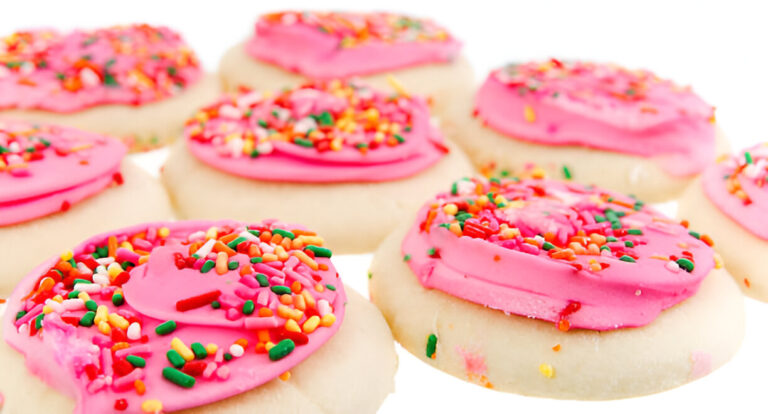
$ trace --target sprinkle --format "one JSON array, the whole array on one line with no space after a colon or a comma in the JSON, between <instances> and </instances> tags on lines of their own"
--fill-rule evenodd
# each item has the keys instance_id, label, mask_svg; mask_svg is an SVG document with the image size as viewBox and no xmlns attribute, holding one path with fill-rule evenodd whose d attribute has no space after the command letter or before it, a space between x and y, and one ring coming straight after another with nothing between
<instances>
[{"instance_id":1,"label":"sprinkle","mask_svg":"<svg viewBox=\"0 0 768 414\"><path fill-rule=\"evenodd\" d=\"M167 335L173 332L177 327L176 322L173 320L169 320L167 321L162 323L155 328L155 332L159 335Z\"/></svg>"},{"instance_id":2,"label":"sprinkle","mask_svg":"<svg viewBox=\"0 0 768 414\"><path fill-rule=\"evenodd\" d=\"M547 378L553 378L554 376L554 368L549 364L543 363L539 365L539 370L542 375Z\"/></svg>"},{"instance_id":3,"label":"sprinkle","mask_svg":"<svg viewBox=\"0 0 768 414\"><path fill-rule=\"evenodd\" d=\"M690 273L694 270L694 263L690 260L686 258L681 258L676 261L676 262L680 267Z\"/></svg>"},{"instance_id":4,"label":"sprinkle","mask_svg":"<svg viewBox=\"0 0 768 414\"><path fill-rule=\"evenodd\" d=\"M182 340L177 337L174 337L171 342L171 348L177 352L182 356L185 361L190 361L195 359L195 355L190 348L186 346Z\"/></svg>"},{"instance_id":5,"label":"sprinkle","mask_svg":"<svg viewBox=\"0 0 768 414\"><path fill-rule=\"evenodd\" d=\"M127 355L125 359L132 365L135 367L142 368L146 366L146 362L145 359L138 356L132 355Z\"/></svg>"},{"instance_id":6,"label":"sprinkle","mask_svg":"<svg viewBox=\"0 0 768 414\"><path fill-rule=\"evenodd\" d=\"M313 252L316 257L324 257L329 258L333 255L330 249L325 248L313 245L308 245L304 247L304 250L309 250Z\"/></svg>"},{"instance_id":7,"label":"sprinkle","mask_svg":"<svg viewBox=\"0 0 768 414\"><path fill-rule=\"evenodd\" d=\"M163 377L175 384L181 387L188 388L192 388L195 384L195 378L175 369L170 367L165 367L162 371Z\"/></svg>"},{"instance_id":8,"label":"sprinkle","mask_svg":"<svg viewBox=\"0 0 768 414\"><path fill-rule=\"evenodd\" d=\"M209 292L182 300L176 302L176 310L182 312L183 312L198 308L208 305L215 300L218 299L221 294L221 290L215 290L210 292Z\"/></svg>"},{"instance_id":9,"label":"sprinkle","mask_svg":"<svg viewBox=\"0 0 768 414\"><path fill-rule=\"evenodd\" d=\"M426 356L431 359L435 359L436 351L437 344L438 340L437 336L434 334L430 334L428 337L427 341L426 350Z\"/></svg>"},{"instance_id":10,"label":"sprinkle","mask_svg":"<svg viewBox=\"0 0 768 414\"><path fill-rule=\"evenodd\" d=\"M182 368L186 364L186 360L182 357L178 351L171 349L166 352L166 356L168 360L171 365L177 368Z\"/></svg>"},{"instance_id":11,"label":"sprinkle","mask_svg":"<svg viewBox=\"0 0 768 414\"><path fill-rule=\"evenodd\" d=\"M158 414L162 412L163 407L162 403L158 400L145 400L141 406L142 412L148 414Z\"/></svg>"},{"instance_id":12,"label":"sprinkle","mask_svg":"<svg viewBox=\"0 0 768 414\"><path fill-rule=\"evenodd\" d=\"M530 105L525 105L524 108L524 118L526 122L531 123L532 123L536 121L536 115L533 109Z\"/></svg>"},{"instance_id":13,"label":"sprinkle","mask_svg":"<svg viewBox=\"0 0 768 414\"><path fill-rule=\"evenodd\" d=\"M290 339L283 339L268 351L269 358L273 361L277 361L285 357L291 353L295 348L295 343Z\"/></svg>"},{"instance_id":14,"label":"sprinkle","mask_svg":"<svg viewBox=\"0 0 768 414\"><path fill-rule=\"evenodd\" d=\"M96 312L90 311L84 314L81 318L79 322L80 326L90 327L94 324L94 320L96 316Z\"/></svg>"},{"instance_id":15,"label":"sprinkle","mask_svg":"<svg viewBox=\"0 0 768 414\"><path fill-rule=\"evenodd\" d=\"M196 359L205 359L208 355L207 349L202 344L198 342L193 342L190 347Z\"/></svg>"},{"instance_id":16,"label":"sprinkle","mask_svg":"<svg viewBox=\"0 0 768 414\"><path fill-rule=\"evenodd\" d=\"M254 312L255 306L254 302L251 300L247 300L243 305L243 306L242 310L243 314L248 315L252 314Z\"/></svg>"}]
</instances>

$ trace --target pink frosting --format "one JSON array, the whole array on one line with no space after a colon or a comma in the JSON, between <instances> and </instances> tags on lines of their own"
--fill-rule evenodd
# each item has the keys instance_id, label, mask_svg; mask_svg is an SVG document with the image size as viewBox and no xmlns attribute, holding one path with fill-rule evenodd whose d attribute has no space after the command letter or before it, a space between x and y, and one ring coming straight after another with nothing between
<instances>
[{"instance_id":1,"label":"pink frosting","mask_svg":"<svg viewBox=\"0 0 768 414\"><path fill-rule=\"evenodd\" d=\"M702 175L702 181L704 193L715 206L745 229L760 238L768 240L768 221L766 217L768 210L768 186L766 182L768 178L768 144L763 143L743 151L738 155L726 157L709 167Z\"/></svg>"},{"instance_id":2,"label":"pink frosting","mask_svg":"<svg viewBox=\"0 0 768 414\"><path fill-rule=\"evenodd\" d=\"M387 13L366 13L281 12L262 16L256 24L255 34L246 45L247 52L256 59L262 60L314 79L330 79L370 74L424 64L450 62L459 54L461 44L444 29L428 20Z\"/></svg>"},{"instance_id":3,"label":"pink frosting","mask_svg":"<svg viewBox=\"0 0 768 414\"><path fill-rule=\"evenodd\" d=\"M455 183L450 193L442 193L423 207L401 246L405 259L423 285L507 313L555 322L559 329L579 328L601 330L642 326L652 322L661 312L695 294L701 282L715 266L713 250L684 227L632 198L591 187L569 183L534 179L491 181L465 179Z\"/></svg>"},{"instance_id":4,"label":"pink frosting","mask_svg":"<svg viewBox=\"0 0 768 414\"><path fill-rule=\"evenodd\" d=\"M122 184L122 177L119 173L121 162L126 152L125 146L118 141L99 135L70 128L13 121L0 122L0 226L16 224L68 209L69 206L98 193L114 182Z\"/></svg>"},{"instance_id":5,"label":"pink frosting","mask_svg":"<svg viewBox=\"0 0 768 414\"><path fill-rule=\"evenodd\" d=\"M330 260L330 251L317 247L316 235L303 229L271 220L250 226L232 221L159 223L144 224L90 238L72 251L78 268L62 278L60 269L66 269L67 256L50 259L30 273L12 293L3 322L4 340L25 357L29 372L76 401L75 413L101 413L121 411L138 414L149 400L159 401L166 412L209 404L252 389L275 378L299 364L335 334L344 318L345 291ZM187 389L165 378L162 372L173 365L166 353L173 349L185 359L181 371L194 379L194 385ZM97 318L92 327L82 321L89 306L104 306L110 315L103 324L110 325L111 333L102 333ZM275 238L279 232L286 235L288 258L268 259L269 251L286 244ZM230 242L237 251L205 247L232 233L240 235ZM206 270L203 261L223 255L230 268ZM179 305L211 291L219 294L191 306ZM163 335L155 329L168 320L176 321L176 329ZM73 289L88 293L92 304L81 298L68 298ZM129 262L111 276L109 261ZM171 343L178 340L195 354L188 357ZM276 353L286 341L293 343L292 352ZM311 317L323 321L314 329L307 327ZM209 349L201 355L195 349L195 342ZM135 380L141 380L146 392L137 392ZM309 237L304 249L293 246ZM255 304L252 311L246 310L247 300ZM114 297L123 294L124 304ZM133 364L139 356L144 363ZM291 331L291 323L301 332ZM59 303L54 295L65 298ZM208 344L216 344L216 352ZM121 320L130 327L121 327Z\"/></svg>"},{"instance_id":6,"label":"pink frosting","mask_svg":"<svg viewBox=\"0 0 768 414\"><path fill-rule=\"evenodd\" d=\"M613 65L578 62L560 62L554 59L548 62L535 62L508 66L492 71L476 95L476 115L487 125L505 135L539 144L554 145L575 145L615 152L655 158L668 173L677 176L686 176L700 173L715 158L715 140L714 109L687 88L679 87L670 81L660 79L648 71L626 69Z\"/></svg>"},{"instance_id":7,"label":"pink frosting","mask_svg":"<svg viewBox=\"0 0 768 414\"><path fill-rule=\"evenodd\" d=\"M277 96L265 97L260 93L247 91L223 98L215 104L202 110L187 123L186 134L189 150L200 160L222 171L257 180L319 183L326 182L375 182L399 179L415 175L440 160L448 150L439 132L431 125L428 107L423 98L388 94L354 80L347 82L315 82L284 91Z\"/></svg>"},{"instance_id":8,"label":"pink frosting","mask_svg":"<svg viewBox=\"0 0 768 414\"><path fill-rule=\"evenodd\" d=\"M194 54L179 35L168 28L145 25L133 25L86 31L79 30L64 34L49 30L35 30L15 33L0 40L0 109L37 109L64 113L77 111L102 104L117 104L140 105L173 96L202 77L202 70Z\"/></svg>"}]
</instances>

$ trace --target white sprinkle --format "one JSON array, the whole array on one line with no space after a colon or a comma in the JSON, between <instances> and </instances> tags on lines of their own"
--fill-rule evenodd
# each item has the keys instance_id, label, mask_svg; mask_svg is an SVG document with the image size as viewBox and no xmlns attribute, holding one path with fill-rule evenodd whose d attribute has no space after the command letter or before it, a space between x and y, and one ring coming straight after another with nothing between
<instances>
[{"instance_id":1,"label":"white sprinkle","mask_svg":"<svg viewBox=\"0 0 768 414\"><path fill-rule=\"evenodd\" d=\"M205 258L211 251L216 242L217 241L213 239L209 239L206 243L201 246L194 254L201 258Z\"/></svg>"},{"instance_id":2,"label":"white sprinkle","mask_svg":"<svg viewBox=\"0 0 768 414\"><path fill-rule=\"evenodd\" d=\"M78 283L74 285L74 290L80 291L81 292L92 293L96 293L100 292L102 288L101 286L97 284L87 283Z\"/></svg>"},{"instance_id":3,"label":"white sprinkle","mask_svg":"<svg viewBox=\"0 0 768 414\"><path fill-rule=\"evenodd\" d=\"M129 325L129 326L126 332L127 338L131 340L137 340L141 338L141 327L138 322L134 322Z\"/></svg>"},{"instance_id":4,"label":"white sprinkle","mask_svg":"<svg viewBox=\"0 0 768 414\"><path fill-rule=\"evenodd\" d=\"M667 263L665 266L667 269L675 273L677 273L681 270L679 265L674 261L671 260L667 262Z\"/></svg>"},{"instance_id":5,"label":"white sprinkle","mask_svg":"<svg viewBox=\"0 0 768 414\"><path fill-rule=\"evenodd\" d=\"M234 344L230 346L229 350L230 354L234 356L235 357L240 357L244 355L244 349L241 345L237 344Z\"/></svg>"},{"instance_id":6,"label":"white sprinkle","mask_svg":"<svg viewBox=\"0 0 768 414\"><path fill-rule=\"evenodd\" d=\"M240 119L243 114L241 110L233 106L229 105L224 105L220 107L218 112L221 117L225 118L236 119Z\"/></svg>"}]
</instances>

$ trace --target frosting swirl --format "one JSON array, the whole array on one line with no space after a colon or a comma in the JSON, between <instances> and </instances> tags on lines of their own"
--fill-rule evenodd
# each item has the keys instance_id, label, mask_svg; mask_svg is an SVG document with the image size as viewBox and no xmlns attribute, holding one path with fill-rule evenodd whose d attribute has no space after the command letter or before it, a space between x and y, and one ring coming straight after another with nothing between
<instances>
[{"instance_id":1,"label":"frosting swirl","mask_svg":"<svg viewBox=\"0 0 768 414\"><path fill-rule=\"evenodd\" d=\"M737 155L723 157L715 164L710 166L702 176L703 189L708 199L730 218L757 237L768 240L768 223L765 219L765 214L768 209L768 186L766 182L768 178L768 143L762 143L746 150Z\"/></svg>"},{"instance_id":2,"label":"frosting swirl","mask_svg":"<svg viewBox=\"0 0 768 414\"><path fill-rule=\"evenodd\" d=\"M105 104L141 105L173 96L202 77L202 70L195 55L178 34L168 28L145 25L132 25L86 31L80 30L64 33L48 30L36 30L17 32L0 40L0 109L36 109L65 113Z\"/></svg>"},{"instance_id":3,"label":"frosting swirl","mask_svg":"<svg viewBox=\"0 0 768 414\"><path fill-rule=\"evenodd\" d=\"M218 102L200 111L188 121L185 133L190 151L203 162L229 173L255 179L271 181L314 182L386 181L412 176L437 162L448 150L436 128L431 125L428 107L424 99L403 93L387 94L354 80L342 81L335 80L308 83L275 95L245 90L237 94L225 96Z\"/></svg>"},{"instance_id":4,"label":"frosting swirl","mask_svg":"<svg viewBox=\"0 0 768 414\"><path fill-rule=\"evenodd\" d=\"M553 59L547 62L533 62L511 65L493 71L477 93L475 115L487 125L503 134L519 139L547 145L575 145L645 157L655 157L667 173L678 176L699 174L715 157L714 109L686 87L681 87L668 80L663 80L646 70L630 70L614 65L583 62L563 62Z\"/></svg>"},{"instance_id":5,"label":"frosting swirl","mask_svg":"<svg viewBox=\"0 0 768 414\"><path fill-rule=\"evenodd\" d=\"M65 211L72 205L101 191L113 183L122 184L123 179L119 171L126 149L119 141L95 134L65 127L33 124L15 121L1 121L0 126L0 226L23 222L61 211Z\"/></svg>"},{"instance_id":6,"label":"frosting swirl","mask_svg":"<svg viewBox=\"0 0 768 414\"><path fill-rule=\"evenodd\" d=\"M450 192L440 194L419 211L417 221L403 241L402 250L408 264L423 285L504 312L554 322L562 330L573 328L604 330L645 325L653 321L660 312L695 294L702 280L715 266L714 252L707 244L710 240L665 217L655 210L630 197L572 183L536 179L512 180L463 179L454 183Z\"/></svg>"},{"instance_id":7,"label":"frosting swirl","mask_svg":"<svg viewBox=\"0 0 768 414\"><path fill-rule=\"evenodd\" d=\"M328 79L364 75L423 64L449 62L458 55L461 45L443 28L429 20L388 13L313 12L307 11L302 12L286 11L261 16L255 27L255 35L246 43L246 51L256 59L272 63L314 79Z\"/></svg>"},{"instance_id":8,"label":"frosting swirl","mask_svg":"<svg viewBox=\"0 0 768 414\"><path fill-rule=\"evenodd\" d=\"M251 225L228 222L186 222L145 224L94 237L56 258L47 261L28 275L12 294L3 322L6 342L24 355L30 371L76 401L75 413L175 411L208 404L249 390L280 376L312 354L338 330L344 315L345 292L319 236L300 227L269 221Z\"/></svg>"}]
</instances>

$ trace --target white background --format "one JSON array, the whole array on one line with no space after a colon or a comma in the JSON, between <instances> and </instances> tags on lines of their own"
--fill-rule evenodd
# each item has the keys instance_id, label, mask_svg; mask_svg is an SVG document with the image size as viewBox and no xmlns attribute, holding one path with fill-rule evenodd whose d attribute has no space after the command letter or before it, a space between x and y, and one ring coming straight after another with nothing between
<instances>
[{"instance_id":1,"label":"white background","mask_svg":"<svg viewBox=\"0 0 768 414\"><path fill-rule=\"evenodd\" d=\"M209 70L214 70L224 50L250 33L257 15L263 12L287 8L390 10L431 17L449 27L465 44L465 52L474 65L479 82L492 67L508 62L552 57L616 62L630 67L651 69L659 75L693 87L704 99L717 107L717 120L737 149L768 138L768 3L740 1L705 2L701 1L503 1L423 2L395 0L383 1L209 1L203 2L158 0L104 1L34 1L4 0L0 14L0 35L22 28L38 27L73 28L139 22L167 25L182 32ZM652 396L609 402L559 401L506 394L471 385L432 369L398 347L400 367L396 380L396 392L385 401L381 413L417 412L586 413L642 413L681 410L767 412L768 380L764 371L768 368L768 305L747 299L747 333L742 349L731 362L708 377L684 387ZM370 255L339 257L334 260L346 283L365 294ZM165 151L137 156L140 163L155 173L163 161ZM674 212L674 204L664 208Z\"/></svg>"}]
</instances>

